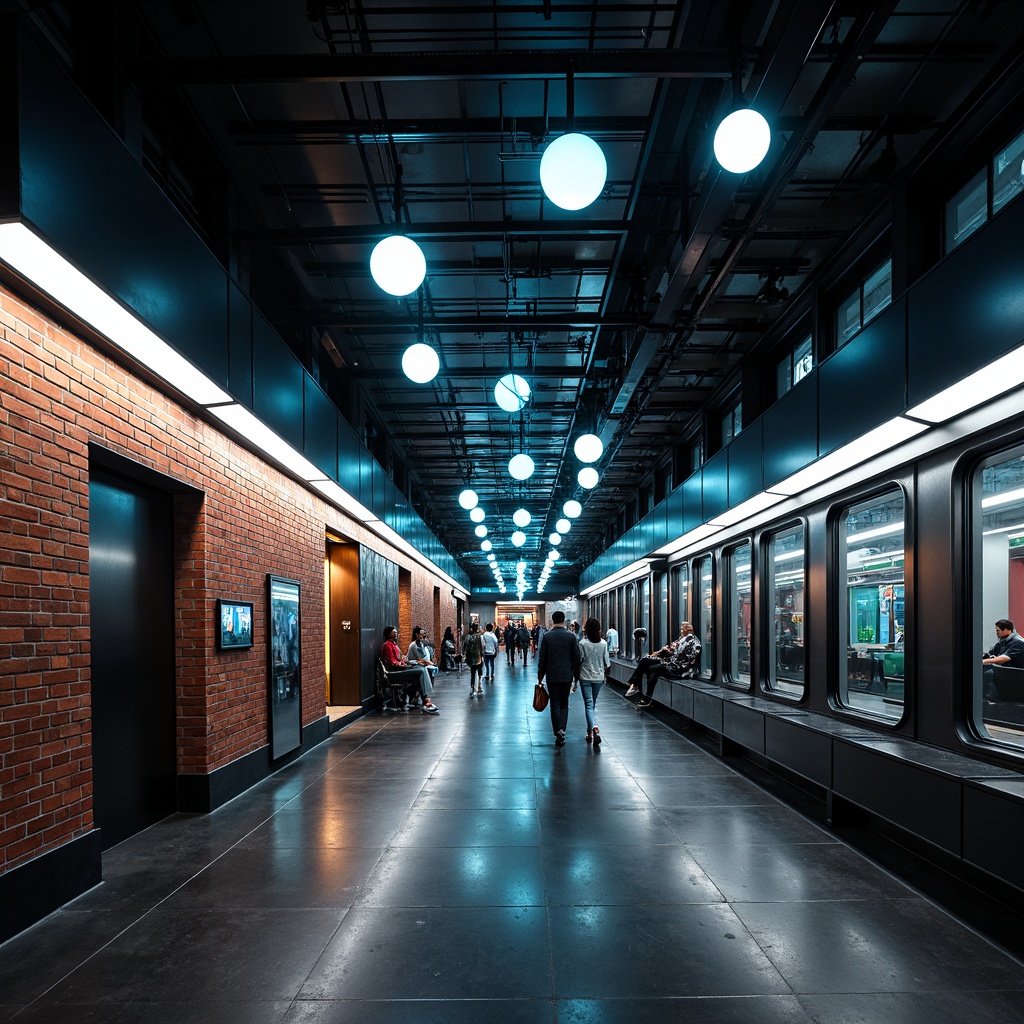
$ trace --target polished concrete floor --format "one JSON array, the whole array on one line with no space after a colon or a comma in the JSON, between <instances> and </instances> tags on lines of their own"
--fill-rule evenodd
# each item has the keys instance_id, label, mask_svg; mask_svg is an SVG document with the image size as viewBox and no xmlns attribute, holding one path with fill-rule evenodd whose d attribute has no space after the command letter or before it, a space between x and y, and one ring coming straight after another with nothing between
<instances>
[{"instance_id":1,"label":"polished concrete floor","mask_svg":"<svg viewBox=\"0 0 1024 1024\"><path fill-rule=\"evenodd\" d=\"M574 696L568 744L555 750L548 715L531 710L533 666L511 670L499 658L496 680L479 700L468 698L468 675L441 675L435 695L442 714L363 718L211 816L174 816L107 853L104 884L0 948L0 1021L195 1024L329 1024L653 1024L657 1023L982 1024L1024 1020L1024 965L693 743L605 687L598 708L605 741L598 751L585 743L582 699Z\"/></svg>"}]
</instances>

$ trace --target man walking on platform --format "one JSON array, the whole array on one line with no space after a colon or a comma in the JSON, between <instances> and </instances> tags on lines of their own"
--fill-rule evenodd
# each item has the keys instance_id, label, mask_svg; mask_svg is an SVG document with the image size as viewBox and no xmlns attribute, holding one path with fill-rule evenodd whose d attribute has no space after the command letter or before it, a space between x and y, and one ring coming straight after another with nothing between
<instances>
[{"instance_id":1,"label":"man walking on platform","mask_svg":"<svg viewBox=\"0 0 1024 1024\"><path fill-rule=\"evenodd\" d=\"M544 634L541 640L537 661L538 683L542 683L547 677L547 687L550 699L549 706L556 747L564 746L569 706L569 700L572 684L579 679L581 664L579 645L574 635L564 628L565 616L562 611L554 611L551 617L553 628Z\"/></svg>"}]
</instances>

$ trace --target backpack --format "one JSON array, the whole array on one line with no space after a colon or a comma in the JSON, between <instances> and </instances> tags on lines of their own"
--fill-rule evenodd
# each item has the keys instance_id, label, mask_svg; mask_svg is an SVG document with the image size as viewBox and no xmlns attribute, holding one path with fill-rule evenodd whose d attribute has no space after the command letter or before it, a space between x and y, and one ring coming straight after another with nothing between
<instances>
[{"instance_id":1,"label":"backpack","mask_svg":"<svg viewBox=\"0 0 1024 1024\"><path fill-rule=\"evenodd\" d=\"M482 660L482 642L480 633L469 633L466 638L463 645L463 652L466 663L472 665L479 664Z\"/></svg>"}]
</instances>

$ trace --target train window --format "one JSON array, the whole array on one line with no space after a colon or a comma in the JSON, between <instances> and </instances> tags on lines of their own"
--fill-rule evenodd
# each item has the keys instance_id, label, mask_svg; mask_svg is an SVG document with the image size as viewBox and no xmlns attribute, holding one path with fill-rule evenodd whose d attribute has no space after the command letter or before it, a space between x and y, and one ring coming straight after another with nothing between
<instances>
[{"instance_id":1,"label":"train window","mask_svg":"<svg viewBox=\"0 0 1024 1024\"><path fill-rule=\"evenodd\" d=\"M657 598L655 605L655 630L651 640L650 650L659 649L664 646L673 638L669 636L669 581L668 572L655 573L654 578Z\"/></svg>"},{"instance_id":2,"label":"train window","mask_svg":"<svg viewBox=\"0 0 1024 1024\"><path fill-rule=\"evenodd\" d=\"M949 252L986 223L988 216L988 189L987 170L983 168L946 204L945 221L945 252Z\"/></svg>"},{"instance_id":3,"label":"train window","mask_svg":"<svg viewBox=\"0 0 1024 1024\"><path fill-rule=\"evenodd\" d=\"M837 307L837 327L836 348L842 347L885 309L891 304L892 294L892 286L891 259L889 259L860 282L854 292L846 297Z\"/></svg>"},{"instance_id":4,"label":"train window","mask_svg":"<svg viewBox=\"0 0 1024 1024\"><path fill-rule=\"evenodd\" d=\"M623 639L628 646L629 655L633 656L635 647L633 633L634 629L641 625L635 621L636 605L636 588L634 583L628 583L624 589L625 631Z\"/></svg>"},{"instance_id":5,"label":"train window","mask_svg":"<svg viewBox=\"0 0 1024 1024\"><path fill-rule=\"evenodd\" d=\"M766 688L778 694L797 699L804 695L806 657L804 644L805 536L805 530L802 524L772 534L768 540L766 551L767 573L767 593L772 603L769 618Z\"/></svg>"},{"instance_id":6,"label":"train window","mask_svg":"<svg viewBox=\"0 0 1024 1024\"><path fill-rule=\"evenodd\" d=\"M838 701L845 706L883 719L897 720L902 716L904 701L904 559L905 505L902 491L896 488L844 509L839 524L839 634L842 657L839 674Z\"/></svg>"},{"instance_id":7,"label":"train window","mask_svg":"<svg viewBox=\"0 0 1024 1024\"><path fill-rule=\"evenodd\" d=\"M728 555L729 581L727 614L729 653L729 672L733 682L750 685L751 671L751 543L745 542L730 550Z\"/></svg>"},{"instance_id":8,"label":"train window","mask_svg":"<svg viewBox=\"0 0 1024 1024\"><path fill-rule=\"evenodd\" d=\"M975 474L973 491L976 564L981 569L974 572L973 584L975 593L981 597L974 604L980 619L974 622L974 649L996 656L1006 655L1009 661L977 666L976 680L982 687L981 701L983 728L991 738L1024 747L1024 655L1015 639L1024 625L1024 445L1007 452L1002 452L983 463ZM996 622L1012 622L1017 629L996 631Z\"/></svg>"},{"instance_id":9,"label":"train window","mask_svg":"<svg viewBox=\"0 0 1024 1024\"><path fill-rule=\"evenodd\" d=\"M686 562L673 567L671 574L671 615L676 629L681 621L689 621L689 566ZM673 640L677 637L673 636L669 640Z\"/></svg>"},{"instance_id":10,"label":"train window","mask_svg":"<svg viewBox=\"0 0 1024 1024\"><path fill-rule=\"evenodd\" d=\"M700 675L705 678L711 677L713 670L713 559L710 554L696 562L696 580L699 590L698 621L695 625L702 647L700 663L701 668Z\"/></svg>"},{"instance_id":11,"label":"train window","mask_svg":"<svg viewBox=\"0 0 1024 1024\"><path fill-rule=\"evenodd\" d=\"M642 654L659 648L653 646L653 624L651 620L650 576L639 579L637 587L637 597L638 605L636 626L648 631L645 641L640 644L636 650Z\"/></svg>"}]
</instances>

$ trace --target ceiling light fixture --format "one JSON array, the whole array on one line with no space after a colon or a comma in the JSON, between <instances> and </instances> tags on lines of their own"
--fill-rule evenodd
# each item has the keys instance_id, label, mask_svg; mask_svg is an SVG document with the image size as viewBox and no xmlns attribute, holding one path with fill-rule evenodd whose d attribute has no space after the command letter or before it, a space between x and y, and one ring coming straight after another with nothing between
<instances>
[{"instance_id":1,"label":"ceiling light fixture","mask_svg":"<svg viewBox=\"0 0 1024 1024\"><path fill-rule=\"evenodd\" d=\"M481 506L478 505L471 510L470 511L470 518L473 523L482 523L486 517L486 513Z\"/></svg>"},{"instance_id":2,"label":"ceiling light fixture","mask_svg":"<svg viewBox=\"0 0 1024 1024\"><path fill-rule=\"evenodd\" d=\"M727 171L738 174L746 173L758 166L766 156L771 143L771 129L763 115L746 105L742 94L741 67L736 67L733 76L733 109L719 124L714 136L713 147L715 156L721 166Z\"/></svg>"},{"instance_id":3,"label":"ceiling light fixture","mask_svg":"<svg viewBox=\"0 0 1024 1024\"><path fill-rule=\"evenodd\" d=\"M511 543L516 547L522 547L526 541L526 535L520 531L515 531L511 537Z\"/></svg>"},{"instance_id":4,"label":"ceiling light fixture","mask_svg":"<svg viewBox=\"0 0 1024 1024\"><path fill-rule=\"evenodd\" d=\"M566 517L570 519L576 519L582 514L582 506L580 502L574 499L568 499L563 506L563 512Z\"/></svg>"},{"instance_id":5,"label":"ceiling light fixture","mask_svg":"<svg viewBox=\"0 0 1024 1024\"><path fill-rule=\"evenodd\" d=\"M567 534L571 528L571 524L569 520L564 518L557 520L555 527L556 531L560 534Z\"/></svg>"},{"instance_id":6,"label":"ceiling light fixture","mask_svg":"<svg viewBox=\"0 0 1024 1024\"><path fill-rule=\"evenodd\" d=\"M458 500L461 507L466 510L472 510L478 503L478 497L475 491L467 487L460 494Z\"/></svg>"},{"instance_id":7,"label":"ceiling light fixture","mask_svg":"<svg viewBox=\"0 0 1024 1024\"><path fill-rule=\"evenodd\" d=\"M584 463L593 463L599 460L603 454L604 446L600 438L595 433L586 433L578 437L574 445L574 452L578 460Z\"/></svg>"},{"instance_id":8,"label":"ceiling light fixture","mask_svg":"<svg viewBox=\"0 0 1024 1024\"><path fill-rule=\"evenodd\" d=\"M532 518L530 512L523 508L519 508L513 513L512 520L517 527L524 528L530 525Z\"/></svg>"},{"instance_id":9,"label":"ceiling light fixture","mask_svg":"<svg viewBox=\"0 0 1024 1024\"><path fill-rule=\"evenodd\" d=\"M516 480L523 481L529 478L533 473L535 469L535 464L533 459L528 455L524 453L520 453L513 456L508 463L508 470L510 475Z\"/></svg>"},{"instance_id":10,"label":"ceiling light fixture","mask_svg":"<svg viewBox=\"0 0 1024 1024\"><path fill-rule=\"evenodd\" d=\"M574 72L568 71L566 78L566 133L549 144L543 153L540 164L540 181L545 196L555 205L562 209L573 211L588 207L603 191L607 177L607 162L601 148L593 139L574 131Z\"/></svg>"},{"instance_id":11,"label":"ceiling light fixture","mask_svg":"<svg viewBox=\"0 0 1024 1024\"><path fill-rule=\"evenodd\" d=\"M416 242L404 235L393 234L384 238L375 245L370 256L370 272L375 283L388 294L398 297L410 294L420 287L425 277L426 265L424 254ZM396 227L400 227L402 207L402 168L399 163L396 167L393 202Z\"/></svg>"},{"instance_id":12,"label":"ceiling light fixture","mask_svg":"<svg viewBox=\"0 0 1024 1024\"><path fill-rule=\"evenodd\" d=\"M512 413L520 412L531 397L531 389L528 382L522 377L511 372L502 377L495 386L494 391L495 401L502 410Z\"/></svg>"},{"instance_id":13,"label":"ceiling light fixture","mask_svg":"<svg viewBox=\"0 0 1024 1024\"><path fill-rule=\"evenodd\" d=\"M428 383L436 377L439 371L440 364L438 355L432 347L421 342L409 346L405 351L402 358L402 368L407 377L415 383Z\"/></svg>"},{"instance_id":14,"label":"ceiling light fixture","mask_svg":"<svg viewBox=\"0 0 1024 1024\"><path fill-rule=\"evenodd\" d=\"M477 537L482 538L486 537L488 532L487 527L481 524L475 527L475 533Z\"/></svg>"},{"instance_id":15,"label":"ceiling light fixture","mask_svg":"<svg viewBox=\"0 0 1024 1024\"><path fill-rule=\"evenodd\" d=\"M586 489L592 489L597 486L599 479L599 475L596 469L590 466L587 466L580 470L577 477L579 485Z\"/></svg>"}]
</instances>

